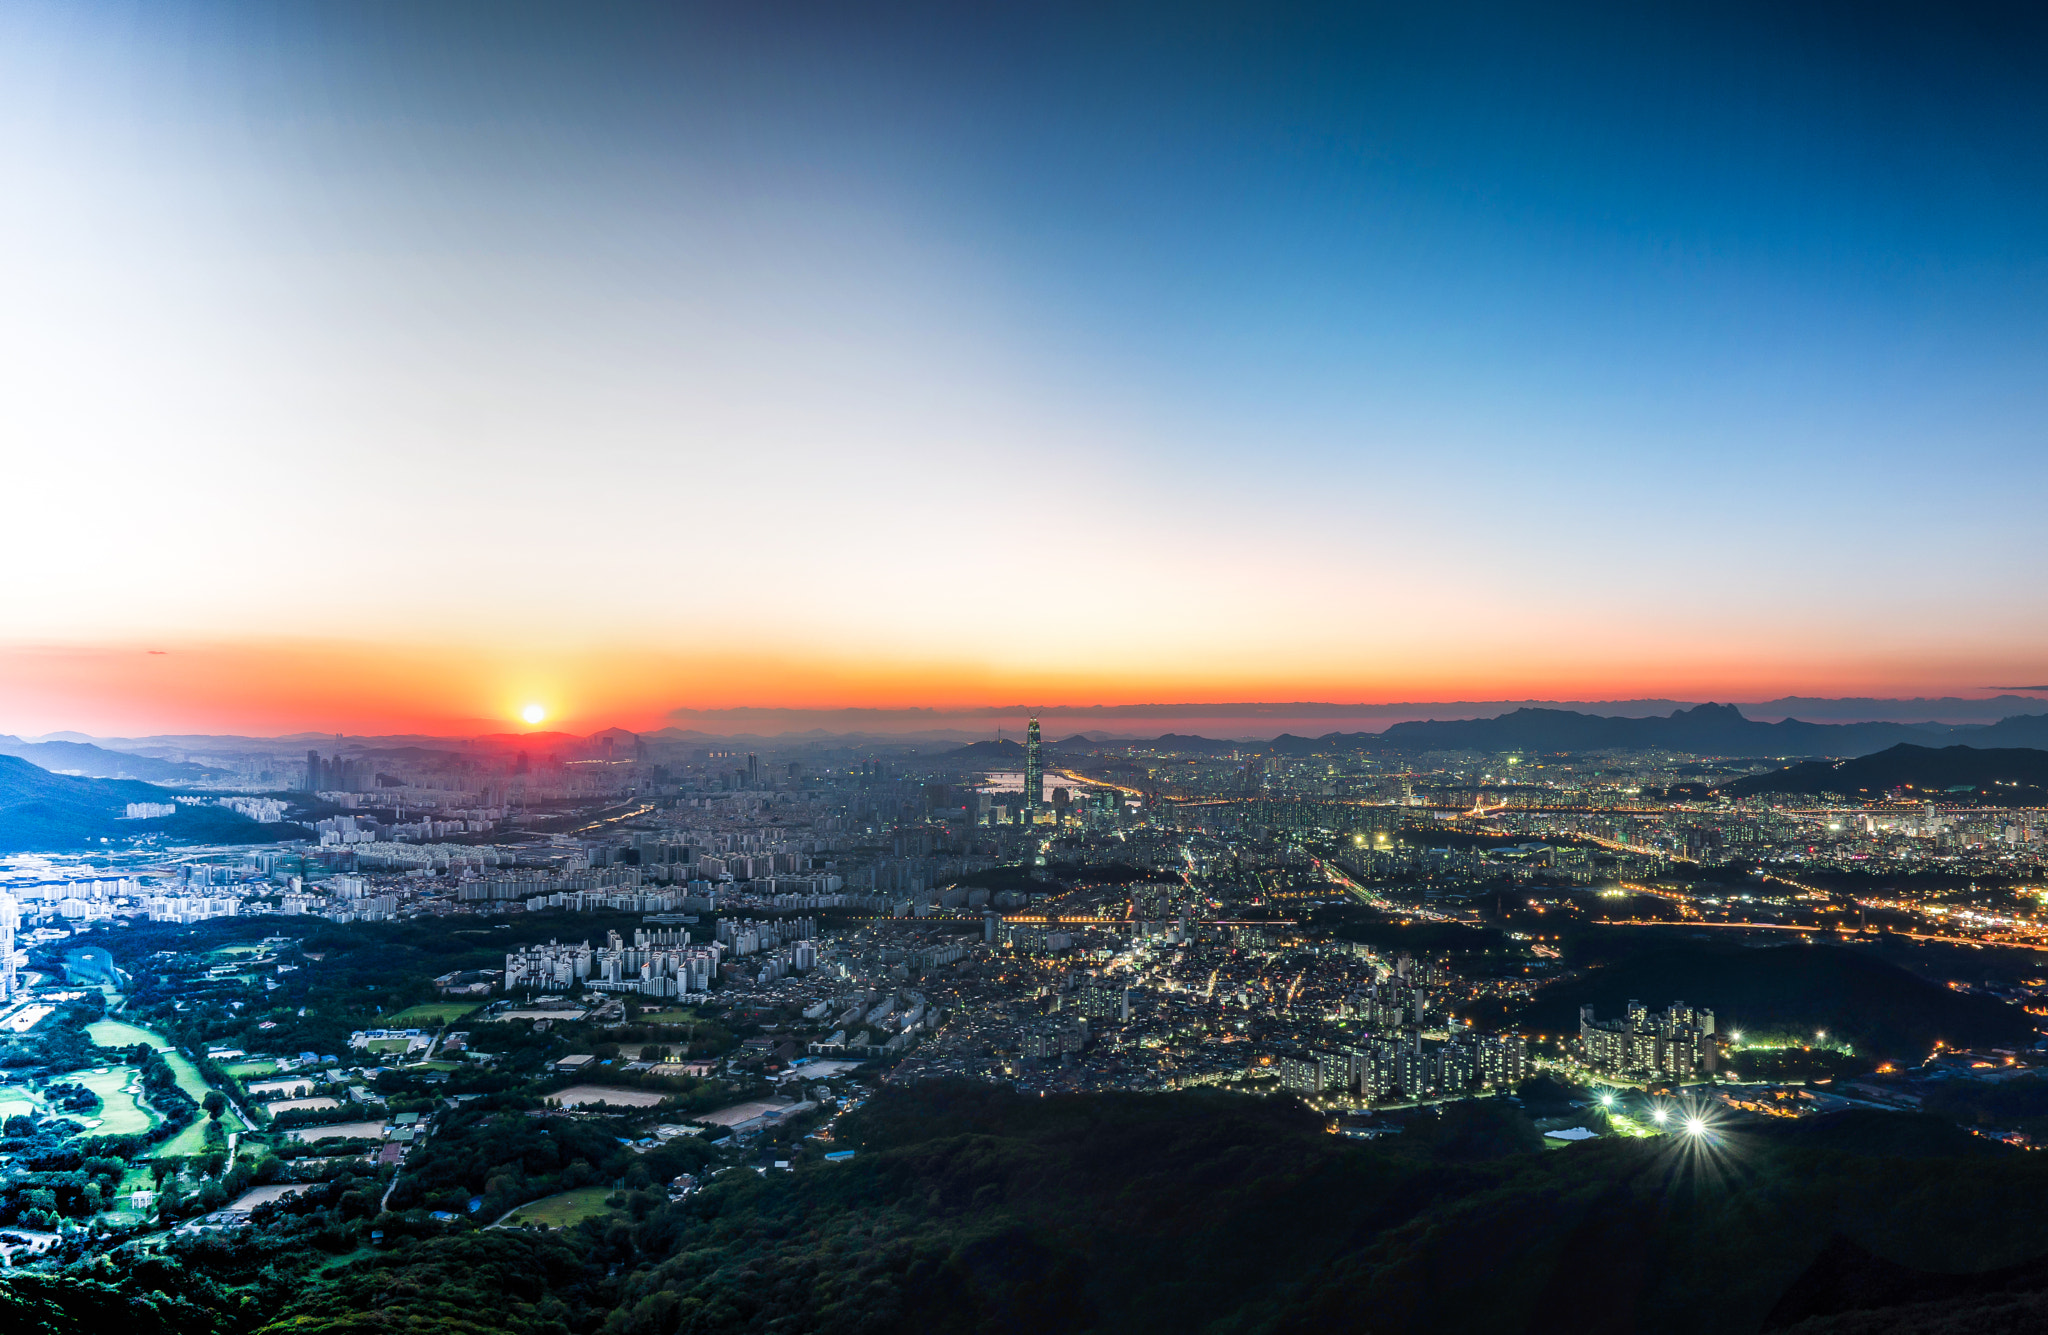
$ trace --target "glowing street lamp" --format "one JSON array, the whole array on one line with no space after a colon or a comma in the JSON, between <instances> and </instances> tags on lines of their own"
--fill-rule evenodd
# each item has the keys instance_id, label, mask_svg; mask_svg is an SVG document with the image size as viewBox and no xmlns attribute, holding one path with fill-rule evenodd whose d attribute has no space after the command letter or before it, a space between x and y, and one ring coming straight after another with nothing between
<instances>
[{"instance_id":1,"label":"glowing street lamp","mask_svg":"<svg viewBox=\"0 0 2048 1335\"><path fill-rule=\"evenodd\" d=\"M1708 1126L1701 1118L1694 1116L1687 1119L1684 1125L1686 1133L1696 1137L1705 1135Z\"/></svg>"},{"instance_id":2,"label":"glowing street lamp","mask_svg":"<svg viewBox=\"0 0 2048 1335\"><path fill-rule=\"evenodd\" d=\"M1653 1111L1653 1118L1658 1125L1663 1126L1668 1120L1668 1111L1662 1108L1659 1108Z\"/></svg>"}]
</instances>

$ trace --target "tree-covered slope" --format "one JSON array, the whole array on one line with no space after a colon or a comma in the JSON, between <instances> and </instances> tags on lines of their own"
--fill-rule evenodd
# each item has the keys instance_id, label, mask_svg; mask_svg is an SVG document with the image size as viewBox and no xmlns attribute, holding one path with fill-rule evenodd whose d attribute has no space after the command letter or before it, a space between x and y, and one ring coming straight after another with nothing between
<instances>
[{"instance_id":1,"label":"tree-covered slope","mask_svg":"<svg viewBox=\"0 0 2048 1335\"><path fill-rule=\"evenodd\" d=\"M1549 1153L1509 1103L1457 1105L1386 1144L1342 1141L1294 1102L1202 1094L1025 1098L1001 1088L955 1084L886 1091L843 1124L838 1146L858 1145L853 1161L831 1165L806 1156L791 1173L731 1169L680 1206L634 1192L609 1216L545 1238L472 1230L410 1242L313 1285L262 1326L269 1332L420 1331L466 1328L627 1335L738 1331L911 1332L1438 1330L1617 1332L1758 1330L1839 1236L1907 1270L1964 1272L2023 1262L2048 1250L2048 1164L1925 1118L1869 1113L1721 1134L1708 1147L1689 1140L1606 1140ZM1808 1297L1797 1319L1822 1320L1832 1310Z\"/></svg>"}]
</instances>

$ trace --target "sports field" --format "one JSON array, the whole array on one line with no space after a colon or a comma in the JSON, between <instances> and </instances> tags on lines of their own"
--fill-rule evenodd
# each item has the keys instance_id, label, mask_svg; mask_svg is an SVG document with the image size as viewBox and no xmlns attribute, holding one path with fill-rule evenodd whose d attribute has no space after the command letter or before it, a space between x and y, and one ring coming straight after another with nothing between
<instances>
[{"instance_id":1,"label":"sports field","mask_svg":"<svg viewBox=\"0 0 2048 1335\"><path fill-rule=\"evenodd\" d=\"M409 1027L422 1027L432 1024L449 1024L477 1010L481 1002L453 1002L427 1003L411 1007L392 1016L385 1022L388 1027L404 1028Z\"/></svg>"},{"instance_id":2,"label":"sports field","mask_svg":"<svg viewBox=\"0 0 2048 1335\"><path fill-rule=\"evenodd\" d=\"M611 1212L604 1200L613 1193L610 1188L589 1187L576 1189L540 1199L518 1208L501 1221L506 1226L538 1225L550 1228L562 1228L588 1218L596 1217Z\"/></svg>"},{"instance_id":3,"label":"sports field","mask_svg":"<svg viewBox=\"0 0 2048 1335\"><path fill-rule=\"evenodd\" d=\"M668 1096L665 1091L578 1084L548 1095L566 1109L605 1103L615 1107L653 1107Z\"/></svg>"}]
</instances>

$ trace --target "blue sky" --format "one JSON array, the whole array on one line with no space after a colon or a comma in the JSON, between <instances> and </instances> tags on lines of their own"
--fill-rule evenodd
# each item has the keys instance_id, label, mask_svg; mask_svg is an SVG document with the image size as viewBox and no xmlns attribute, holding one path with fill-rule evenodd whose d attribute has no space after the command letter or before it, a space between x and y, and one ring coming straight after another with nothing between
<instances>
[{"instance_id":1,"label":"blue sky","mask_svg":"<svg viewBox=\"0 0 2048 1335\"><path fill-rule=\"evenodd\" d=\"M679 686L671 705L969 702L1040 687L1072 699L1923 693L2041 677L2043 452L2044 20L2006 8L1505 6L401 6L19 5L0 18L5 358L25 497L0 556L26 575L0 595L14 645L456 643L515 677L561 647L648 655L636 682L738 624L750 649ZM260 544L181 541L221 514L258 533L312 516L349 534L350 561L319 598ZM474 563L495 573L459 600L419 575ZM136 581L169 547L187 579ZM1003 580L1034 600L1030 619L987 590Z\"/></svg>"}]
</instances>

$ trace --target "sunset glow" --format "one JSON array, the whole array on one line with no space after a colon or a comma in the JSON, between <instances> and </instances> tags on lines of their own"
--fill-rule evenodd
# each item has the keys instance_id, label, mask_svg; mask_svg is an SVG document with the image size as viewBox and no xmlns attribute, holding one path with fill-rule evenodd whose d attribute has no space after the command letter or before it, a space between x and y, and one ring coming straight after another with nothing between
<instances>
[{"instance_id":1,"label":"sunset glow","mask_svg":"<svg viewBox=\"0 0 2048 1335\"><path fill-rule=\"evenodd\" d=\"M1044 47L1017 66L964 14L898 34L963 53L906 71L880 35L819 25L566 40L551 17L479 45L463 25L363 18L255 53L219 15L24 5L0 18L0 107L21 147L0 235L11 508L0 547L0 731L453 730L501 727L539 700L552 727L660 726L679 710L977 708L1035 702L1593 700L1958 695L2045 676L2048 618L2037 579L1956 579L1943 551L2019 577L2041 565L2039 376L2017 373L2048 269L1926 263L1901 287L1898 256L2029 252L2043 216L2030 195L1989 203L1967 228L1923 204L1975 188L1946 155L1903 153L1835 125L1829 103L1724 119L1748 77L1707 60L1660 108L1705 136L1656 155L1572 94L1626 70L1598 34L1548 33L1542 59L1474 32L1487 80L1428 44L1398 61L1362 29L1328 37L1362 64L1357 78L1278 86L1233 42L1196 41L1166 78L1127 32L1095 31L1105 59L1154 71L1137 101L1089 102L1097 71ZM1557 106L1480 136L1437 113L1477 101ZM525 43L563 56L550 84L526 78ZM1926 487L1928 458L1997 486ZM1282 24L1264 41L1328 45ZM1820 234L1829 262L1795 266Z\"/></svg>"}]
</instances>

